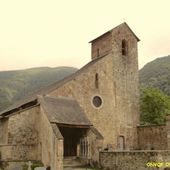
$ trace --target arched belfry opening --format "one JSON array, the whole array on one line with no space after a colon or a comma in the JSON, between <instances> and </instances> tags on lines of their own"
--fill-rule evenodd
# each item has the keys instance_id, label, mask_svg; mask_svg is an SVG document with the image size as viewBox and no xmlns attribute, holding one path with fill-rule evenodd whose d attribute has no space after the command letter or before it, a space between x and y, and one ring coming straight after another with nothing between
<instances>
[{"instance_id":1,"label":"arched belfry opening","mask_svg":"<svg viewBox=\"0 0 170 170\"><path fill-rule=\"evenodd\" d=\"M127 55L128 47L127 41L124 39L122 41L122 45L121 43L122 47L122 55Z\"/></svg>"}]
</instances>

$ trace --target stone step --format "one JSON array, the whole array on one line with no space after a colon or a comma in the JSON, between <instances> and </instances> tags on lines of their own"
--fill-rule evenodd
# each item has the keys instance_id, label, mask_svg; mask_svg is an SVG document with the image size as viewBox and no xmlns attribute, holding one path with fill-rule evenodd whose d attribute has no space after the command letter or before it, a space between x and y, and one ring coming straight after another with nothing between
<instances>
[{"instance_id":1,"label":"stone step","mask_svg":"<svg viewBox=\"0 0 170 170\"><path fill-rule=\"evenodd\" d=\"M80 168L78 169L82 168L86 168L86 165L80 162L80 160L75 157L68 157L64 158L63 164L64 170L68 170L67 169L69 170L70 167L70 170Z\"/></svg>"},{"instance_id":2,"label":"stone step","mask_svg":"<svg viewBox=\"0 0 170 170\"><path fill-rule=\"evenodd\" d=\"M64 168L64 170L93 170L95 169L83 168Z\"/></svg>"},{"instance_id":3,"label":"stone step","mask_svg":"<svg viewBox=\"0 0 170 170\"><path fill-rule=\"evenodd\" d=\"M64 165L65 169L67 167L71 167L69 168L74 167L79 168L83 167L87 167L85 165L77 164L72 164L68 165Z\"/></svg>"}]
</instances>

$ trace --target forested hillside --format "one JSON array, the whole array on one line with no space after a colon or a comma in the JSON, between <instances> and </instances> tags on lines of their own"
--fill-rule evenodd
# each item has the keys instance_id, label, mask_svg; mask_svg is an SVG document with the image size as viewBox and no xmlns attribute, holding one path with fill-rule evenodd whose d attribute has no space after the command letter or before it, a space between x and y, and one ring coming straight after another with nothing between
<instances>
[{"instance_id":1,"label":"forested hillside","mask_svg":"<svg viewBox=\"0 0 170 170\"><path fill-rule=\"evenodd\" d=\"M170 96L170 54L169 56L158 58L155 60L147 64L141 69L139 73L140 85L142 87L152 87L157 88L164 92L166 94Z\"/></svg>"},{"instance_id":2,"label":"forested hillside","mask_svg":"<svg viewBox=\"0 0 170 170\"><path fill-rule=\"evenodd\" d=\"M59 67L53 68L45 67L42 67L38 68L34 68L22 70L14 71L1 71L0 74L0 111L4 109L17 100L21 99L21 98L30 93L42 87L60 80L69 75L73 73L78 70L76 68L68 67ZM140 87L152 87L157 88L164 92L166 94L170 96L170 54L169 56L158 58L155 60L145 65L139 72Z\"/></svg>"},{"instance_id":3,"label":"forested hillside","mask_svg":"<svg viewBox=\"0 0 170 170\"><path fill-rule=\"evenodd\" d=\"M1 111L17 100L21 99L23 97L29 93L33 91L37 90L42 87L60 80L69 75L73 73L77 70L76 68L68 67L59 67L53 68L45 67L41 67L39 68L35 68L22 70L14 71L1 71L0 74L0 111Z\"/></svg>"}]
</instances>

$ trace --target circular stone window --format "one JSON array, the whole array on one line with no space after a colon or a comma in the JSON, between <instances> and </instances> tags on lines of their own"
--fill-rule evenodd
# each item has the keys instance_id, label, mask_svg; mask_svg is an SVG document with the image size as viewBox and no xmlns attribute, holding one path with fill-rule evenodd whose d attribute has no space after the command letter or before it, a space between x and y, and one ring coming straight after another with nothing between
<instances>
[{"instance_id":1,"label":"circular stone window","mask_svg":"<svg viewBox=\"0 0 170 170\"><path fill-rule=\"evenodd\" d=\"M94 106L96 107L100 107L102 105L102 101L101 97L97 96L95 96L93 97L93 101L92 101Z\"/></svg>"}]
</instances>

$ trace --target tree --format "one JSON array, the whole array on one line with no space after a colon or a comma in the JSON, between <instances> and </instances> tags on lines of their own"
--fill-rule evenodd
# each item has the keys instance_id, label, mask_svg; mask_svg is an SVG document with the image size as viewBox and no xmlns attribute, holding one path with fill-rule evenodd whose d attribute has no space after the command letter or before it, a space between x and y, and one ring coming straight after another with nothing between
<instances>
[{"instance_id":1,"label":"tree","mask_svg":"<svg viewBox=\"0 0 170 170\"><path fill-rule=\"evenodd\" d=\"M166 115L167 115L170 108L170 97L164 94L164 93L157 89L153 88L146 88L141 90L140 100L141 122L146 123L157 124L161 124L165 122Z\"/></svg>"}]
</instances>

